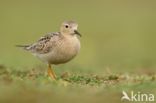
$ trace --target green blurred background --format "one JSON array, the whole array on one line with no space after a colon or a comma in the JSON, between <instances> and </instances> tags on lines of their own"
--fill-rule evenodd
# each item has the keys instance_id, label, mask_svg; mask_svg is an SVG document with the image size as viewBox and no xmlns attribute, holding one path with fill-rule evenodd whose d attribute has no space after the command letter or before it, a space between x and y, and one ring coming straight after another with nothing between
<instances>
[{"instance_id":1,"label":"green blurred background","mask_svg":"<svg viewBox=\"0 0 156 103\"><path fill-rule=\"evenodd\" d=\"M121 72L122 71L133 71L137 69L143 70L144 69L150 69L154 70L156 66L156 45L155 47L156 39L156 2L152 0L98 0L91 1L87 0L23 0L0 0L0 60L0 64L6 65L10 67L17 68L25 67L29 68L37 65L46 66L30 54L20 49L15 47L16 44L29 44L34 42L40 38L40 36L45 35L45 33L58 31L61 23L65 20L76 20L79 25L79 31L83 35L81 39L81 44L82 46L80 54L72 61L64 65L57 66L56 68L69 68L66 70L74 70L81 71L81 69L85 71L100 71L109 68L113 71Z\"/></svg>"},{"instance_id":2,"label":"green blurred background","mask_svg":"<svg viewBox=\"0 0 156 103\"><path fill-rule=\"evenodd\" d=\"M44 103L53 101L61 102L90 103L100 102L102 103L106 101L110 103L120 103L121 101L122 90L127 90L128 94L132 89L136 92L144 91L155 93L155 76L153 76L156 71L156 1L154 0L81 0L0 0L0 67L1 71L6 69L12 71L17 69L17 72L0 74L0 92L1 90L0 99L1 103L18 103L16 102L25 103ZM80 74L90 74L90 72L94 74L100 73L110 75L109 71L114 73L126 75L128 79L115 81L114 85L111 80L105 81L100 87L98 83L94 86L82 83L74 84L63 81L64 80L53 81L44 75L40 75L33 79L26 77L19 77L26 72L19 72L22 70L32 70L32 68L41 67L46 71L46 65L39 60L23 50L15 47L18 44L30 44L36 41L48 32L54 32L59 30L59 25L65 20L76 20L79 25L79 31L82 35L81 42L82 47L80 53L75 59L68 63L63 65L55 66L55 68L59 68L55 72L57 74L69 71L75 75ZM148 77L148 73L154 73ZM141 72L146 72L145 75L140 73ZM133 75L134 71L137 75ZM126 74L130 72L130 76ZM4 69L2 65L6 67Z\"/></svg>"}]
</instances>

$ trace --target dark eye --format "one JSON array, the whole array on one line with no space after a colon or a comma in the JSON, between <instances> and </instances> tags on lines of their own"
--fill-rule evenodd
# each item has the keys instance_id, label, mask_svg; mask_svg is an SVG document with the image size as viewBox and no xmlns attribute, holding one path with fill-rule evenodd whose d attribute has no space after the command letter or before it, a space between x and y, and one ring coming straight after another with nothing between
<instances>
[{"instance_id":1,"label":"dark eye","mask_svg":"<svg viewBox=\"0 0 156 103\"><path fill-rule=\"evenodd\" d=\"M66 25L64 26L67 28L70 26Z\"/></svg>"}]
</instances>

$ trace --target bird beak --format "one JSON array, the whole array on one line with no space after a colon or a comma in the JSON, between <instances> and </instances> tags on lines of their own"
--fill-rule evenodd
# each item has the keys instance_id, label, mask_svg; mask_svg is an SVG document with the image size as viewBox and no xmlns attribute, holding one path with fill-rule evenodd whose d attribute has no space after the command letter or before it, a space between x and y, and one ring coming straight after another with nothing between
<instances>
[{"instance_id":1,"label":"bird beak","mask_svg":"<svg viewBox=\"0 0 156 103\"><path fill-rule=\"evenodd\" d=\"M73 32L81 37L82 36L77 30L73 30L75 31Z\"/></svg>"}]
</instances>

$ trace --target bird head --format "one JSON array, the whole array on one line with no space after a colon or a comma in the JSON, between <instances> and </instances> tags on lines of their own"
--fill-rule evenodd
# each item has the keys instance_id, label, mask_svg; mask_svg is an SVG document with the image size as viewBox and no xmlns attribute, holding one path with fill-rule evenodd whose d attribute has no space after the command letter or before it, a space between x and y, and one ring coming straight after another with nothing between
<instances>
[{"instance_id":1,"label":"bird head","mask_svg":"<svg viewBox=\"0 0 156 103\"><path fill-rule=\"evenodd\" d=\"M60 30L61 34L68 35L76 35L74 34L81 36L81 34L77 31L78 25L75 21L66 21L62 23L61 26Z\"/></svg>"}]
</instances>

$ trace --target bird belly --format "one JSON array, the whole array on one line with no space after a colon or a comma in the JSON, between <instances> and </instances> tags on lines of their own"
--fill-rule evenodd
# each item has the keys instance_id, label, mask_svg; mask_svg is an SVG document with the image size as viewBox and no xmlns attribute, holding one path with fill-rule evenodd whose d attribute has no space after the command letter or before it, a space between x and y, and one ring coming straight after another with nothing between
<instances>
[{"instance_id":1,"label":"bird belly","mask_svg":"<svg viewBox=\"0 0 156 103\"><path fill-rule=\"evenodd\" d=\"M78 39L77 38L73 38L73 40L69 40L63 41L58 43L56 47L52 49L49 53L39 55L38 57L42 60L48 63L53 64L58 64L65 63L69 61L75 57L78 53L80 49L80 43Z\"/></svg>"}]
</instances>

